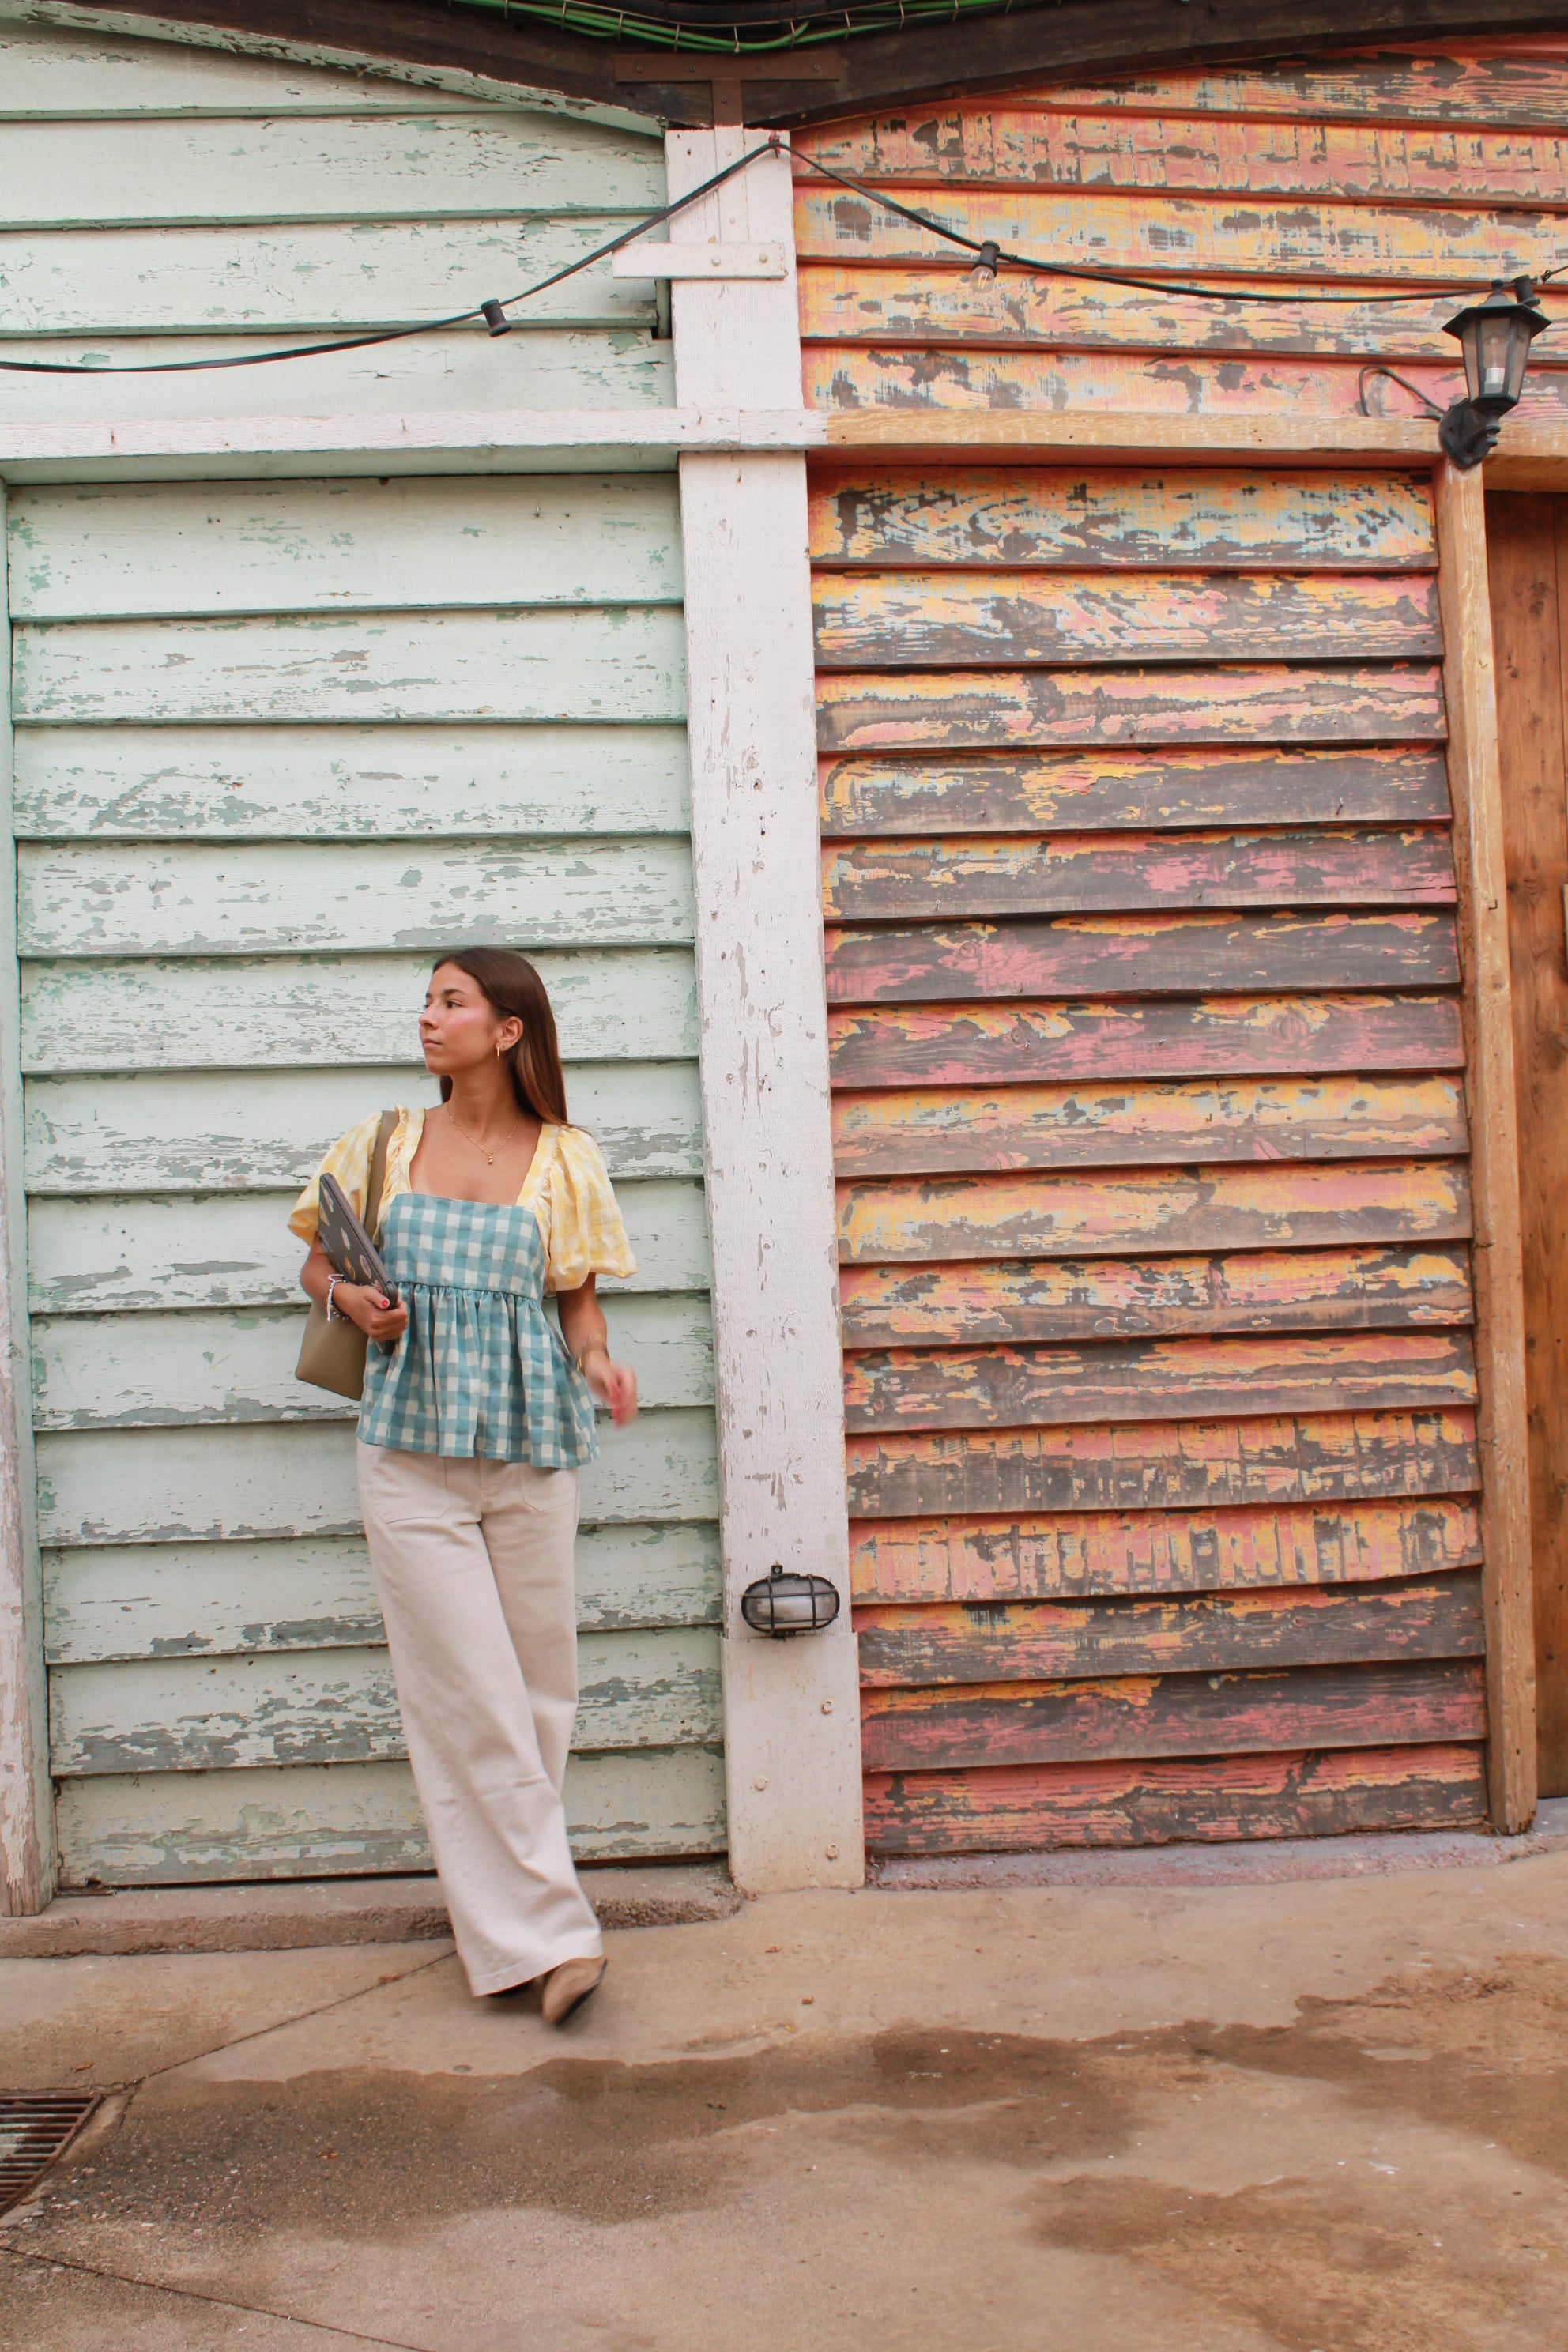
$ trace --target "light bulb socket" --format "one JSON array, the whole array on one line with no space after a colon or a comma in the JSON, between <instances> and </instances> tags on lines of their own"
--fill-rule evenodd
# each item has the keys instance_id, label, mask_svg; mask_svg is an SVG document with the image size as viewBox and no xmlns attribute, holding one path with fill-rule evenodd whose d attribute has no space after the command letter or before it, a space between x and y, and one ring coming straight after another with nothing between
<instances>
[{"instance_id":1,"label":"light bulb socket","mask_svg":"<svg viewBox=\"0 0 1568 2352\"><path fill-rule=\"evenodd\" d=\"M481 314L487 322L489 332L492 339L512 331L512 324L499 299L490 299L483 301L479 307Z\"/></svg>"},{"instance_id":2,"label":"light bulb socket","mask_svg":"<svg viewBox=\"0 0 1568 2352\"><path fill-rule=\"evenodd\" d=\"M994 281L997 276L1000 259L1000 250L998 242L987 240L981 244L977 257L970 275L974 283L989 284Z\"/></svg>"}]
</instances>

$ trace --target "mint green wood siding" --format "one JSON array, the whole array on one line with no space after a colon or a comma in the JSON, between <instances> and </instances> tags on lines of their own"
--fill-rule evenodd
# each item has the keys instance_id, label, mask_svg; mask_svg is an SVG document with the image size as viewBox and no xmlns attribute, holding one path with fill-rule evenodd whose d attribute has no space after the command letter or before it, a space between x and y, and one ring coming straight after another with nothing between
<instances>
[{"instance_id":1,"label":"mint green wood siding","mask_svg":"<svg viewBox=\"0 0 1568 2352\"><path fill-rule=\"evenodd\" d=\"M469 939L535 950L559 1012L573 1114L601 1139L640 1265L605 1297L614 1339L638 1368L647 1409L585 1475L580 1570L583 1699L568 1800L579 1852L598 1858L721 1848L716 1454L694 1003L678 520L673 476L22 489L10 501L33 1384L60 1853L68 1884L403 1870L427 1863L354 1504L352 1412L292 1379L301 1322L289 1197L334 1134L386 1101L433 1099L413 1030L432 948Z\"/></svg>"},{"instance_id":2,"label":"mint green wood siding","mask_svg":"<svg viewBox=\"0 0 1568 2352\"><path fill-rule=\"evenodd\" d=\"M0 353L77 362L222 357L321 331L370 331L507 296L598 245L665 200L658 140L571 118L351 75L0 17ZM650 286L614 279L606 260L524 307L513 335L493 341L480 324L363 352L222 375L182 374L92 382L0 377L0 418L86 423L109 418L648 407L672 401L668 343L654 341Z\"/></svg>"}]
</instances>

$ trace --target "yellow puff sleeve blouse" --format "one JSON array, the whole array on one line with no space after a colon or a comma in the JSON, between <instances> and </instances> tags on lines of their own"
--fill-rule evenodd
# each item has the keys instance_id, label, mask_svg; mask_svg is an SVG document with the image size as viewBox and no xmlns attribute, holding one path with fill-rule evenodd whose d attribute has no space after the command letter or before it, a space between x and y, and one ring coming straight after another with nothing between
<instances>
[{"instance_id":1,"label":"yellow puff sleeve blouse","mask_svg":"<svg viewBox=\"0 0 1568 2352\"><path fill-rule=\"evenodd\" d=\"M550 1293L575 1290L592 1275L626 1278L637 1270L605 1163L594 1139L583 1129L546 1123L516 1205L531 1207L539 1228L546 1265L546 1288ZM289 1230L307 1244L314 1240L318 1225L320 1177L331 1172L362 1216L380 1114L374 1112L330 1147L315 1175L300 1193L289 1221ZM382 1207L411 1188L409 1171L423 1132L425 1111L401 1108L388 1150Z\"/></svg>"}]
</instances>

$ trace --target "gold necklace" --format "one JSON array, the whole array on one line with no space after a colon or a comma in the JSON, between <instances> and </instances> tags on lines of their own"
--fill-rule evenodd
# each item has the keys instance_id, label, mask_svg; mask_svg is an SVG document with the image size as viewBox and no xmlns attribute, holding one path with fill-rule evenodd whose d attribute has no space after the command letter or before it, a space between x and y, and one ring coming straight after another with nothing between
<instances>
[{"instance_id":1,"label":"gold necklace","mask_svg":"<svg viewBox=\"0 0 1568 2352\"><path fill-rule=\"evenodd\" d=\"M497 1158L523 1123L521 1112L506 1134L493 1150L489 1150L461 1124L449 1102L445 1106L453 1126L486 1160L488 1165L493 1166Z\"/></svg>"}]
</instances>

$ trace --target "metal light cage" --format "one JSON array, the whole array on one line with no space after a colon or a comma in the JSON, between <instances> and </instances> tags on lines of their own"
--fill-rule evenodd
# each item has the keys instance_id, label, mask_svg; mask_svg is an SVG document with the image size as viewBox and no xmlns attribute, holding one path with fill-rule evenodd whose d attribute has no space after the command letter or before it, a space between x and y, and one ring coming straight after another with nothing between
<instances>
[{"instance_id":1,"label":"metal light cage","mask_svg":"<svg viewBox=\"0 0 1568 2352\"><path fill-rule=\"evenodd\" d=\"M740 1602L743 1620L753 1631L778 1639L825 1629L836 1620L841 1608L839 1591L828 1579L814 1574L788 1571L776 1563L767 1576L746 1587Z\"/></svg>"}]
</instances>

